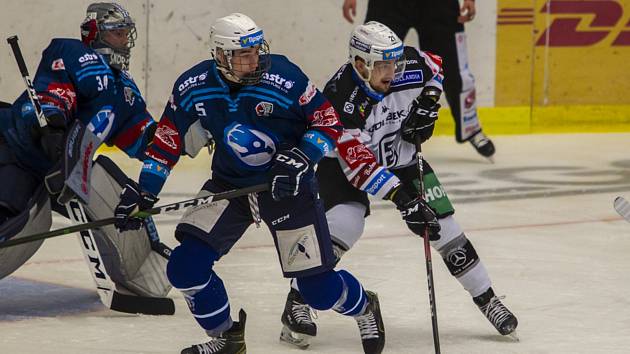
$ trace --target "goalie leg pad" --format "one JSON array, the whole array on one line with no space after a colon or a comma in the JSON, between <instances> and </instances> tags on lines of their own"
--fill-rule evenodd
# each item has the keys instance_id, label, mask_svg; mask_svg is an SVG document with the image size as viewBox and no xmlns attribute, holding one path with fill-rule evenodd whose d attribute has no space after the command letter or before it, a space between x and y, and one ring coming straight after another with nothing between
<instances>
[{"instance_id":1,"label":"goalie leg pad","mask_svg":"<svg viewBox=\"0 0 630 354\"><path fill-rule=\"evenodd\" d=\"M165 274L166 264L166 259L152 251L150 231L154 226L150 225L140 229L119 233L112 224L93 231L97 245L107 271L116 284L121 286L140 296L163 297L170 291L171 287ZM90 186L89 201L85 208L86 213L91 220L96 220L111 217L114 209L119 200L119 196L127 177L109 158L102 155L96 159L93 167Z\"/></svg>"},{"instance_id":2,"label":"goalie leg pad","mask_svg":"<svg viewBox=\"0 0 630 354\"><path fill-rule=\"evenodd\" d=\"M42 184L37 190L24 211L0 225L0 240L16 239L36 233L48 231L52 224L52 218L50 206L50 200L45 189ZM0 249L0 279L1 279L11 274L31 258L34 253L40 248L45 240L41 240L10 247Z\"/></svg>"}]
</instances>

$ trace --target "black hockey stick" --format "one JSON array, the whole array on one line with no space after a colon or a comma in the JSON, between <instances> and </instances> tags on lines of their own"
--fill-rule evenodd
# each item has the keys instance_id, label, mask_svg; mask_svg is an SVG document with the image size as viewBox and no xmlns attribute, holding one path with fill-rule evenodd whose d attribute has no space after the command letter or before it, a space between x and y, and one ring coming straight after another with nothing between
<instances>
[{"instance_id":1,"label":"black hockey stick","mask_svg":"<svg viewBox=\"0 0 630 354\"><path fill-rule=\"evenodd\" d=\"M428 228L425 228L423 239L428 286L429 298L429 303L431 312L432 328L435 353L440 354L439 332L437 318L437 312L434 288L434 279L432 267L432 263L431 250L429 241ZM421 147L420 136L416 136L416 152L417 164L419 175L419 185L422 199L425 200L425 195L423 177L423 156Z\"/></svg>"},{"instance_id":2,"label":"black hockey stick","mask_svg":"<svg viewBox=\"0 0 630 354\"><path fill-rule=\"evenodd\" d=\"M423 239L429 296L429 302L431 313L433 338L435 351L436 354L441 354L439 339L439 334L437 318L437 308L434 287L434 279L432 267L432 262L431 251L428 232L428 228L425 228ZM422 199L425 200L425 193L423 177L423 168L422 139L419 135L415 135L415 141L417 164L419 175L419 185ZM442 91L434 87L425 87L422 92L421 95L435 103L438 101Z\"/></svg>"},{"instance_id":3,"label":"black hockey stick","mask_svg":"<svg viewBox=\"0 0 630 354\"><path fill-rule=\"evenodd\" d=\"M44 115L39 98L34 88L29 75L28 70L21 51L18 43L18 39L17 34L6 39L11 47L15 58L19 68L21 74L25 83L27 92L36 114L40 127L44 127L47 126L47 121Z\"/></svg>"},{"instance_id":4,"label":"black hockey stick","mask_svg":"<svg viewBox=\"0 0 630 354\"><path fill-rule=\"evenodd\" d=\"M192 199L165 205L134 213L132 216L137 217L144 218L151 215L166 214L182 210L186 208L210 203L215 201L234 198L244 196L250 193L262 192L268 190L268 184L261 184L243 188L232 190ZM69 234L113 224L116 220L115 216L82 224L27 236L20 238L6 241L0 244L0 248L4 248L35 241Z\"/></svg>"}]
</instances>

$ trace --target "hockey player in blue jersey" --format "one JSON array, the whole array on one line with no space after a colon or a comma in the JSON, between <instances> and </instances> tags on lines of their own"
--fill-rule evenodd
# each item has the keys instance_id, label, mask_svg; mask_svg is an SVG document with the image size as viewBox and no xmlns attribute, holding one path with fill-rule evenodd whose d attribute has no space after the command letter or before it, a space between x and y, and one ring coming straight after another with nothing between
<instances>
[{"instance_id":1,"label":"hockey player in blue jersey","mask_svg":"<svg viewBox=\"0 0 630 354\"><path fill-rule=\"evenodd\" d=\"M41 104L47 125L40 127L32 104L26 91L11 104L5 104L0 110L0 179L3 185L0 189L0 241L45 231L51 227L51 208L63 214L68 211L61 205L72 199L75 194L60 196L67 193L68 172L74 166L91 165L92 154L100 144L115 145L131 157L141 160L157 126L147 110L145 102L127 69L136 34L134 21L125 9L114 3L93 3L87 7L87 15L81 26L82 40L74 39L54 38L43 52L33 83ZM171 286L159 270L142 268L150 257L144 248L149 229L138 231L144 235L144 240L136 235L123 235L137 240L118 248L120 236L112 227L95 230L96 237L104 237L99 246L114 281L132 293L156 297L166 295ZM127 177L106 157L99 157L93 168L100 173L91 177L86 173L84 182L91 181L90 185L82 185L90 199L84 204L88 217L95 219L110 217L118 200L109 196L113 191L118 194ZM10 274L30 258L44 241L40 241L0 250L0 279ZM95 138L81 156L68 156L73 145L87 135ZM151 268L160 263L165 267L165 259L152 262ZM148 283L138 280L143 273ZM156 289L150 284L162 284ZM151 230L154 240L158 235Z\"/></svg>"},{"instance_id":2,"label":"hockey player in blue jersey","mask_svg":"<svg viewBox=\"0 0 630 354\"><path fill-rule=\"evenodd\" d=\"M272 234L284 277L296 277L301 294L311 307L321 310L332 309L344 315L355 317L360 328L379 328L373 337L363 339L365 353L380 353L385 342L378 300L375 294L365 292L358 280L347 271L334 271L335 259L313 168L323 155L332 150L342 130L336 111L299 68L283 56L269 54L262 30L247 16L236 13L217 20L211 28L210 43L213 60L206 60L194 66L178 78L160 121L137 185L129 185L122 194L116 213L118 228L132 227L133 218L128 217L133 210L147 208L152 205L171 170L182 154L195 155L211 136L216 145L212 163L212 177L203 185L200 195L268 183L270 191L251 196L220 201L187 210L174 233L181 244L173 251L167 267L167 274L173 286L182 292L195 319L211 338L206 342L183 349L182 353L245 353L246 347L244 340L245 312L239 311L239 321L232 320L228 295L221 279L212 266L228 252L251 224L260 219L266 223Z\"/></svg>"}]
</instances>

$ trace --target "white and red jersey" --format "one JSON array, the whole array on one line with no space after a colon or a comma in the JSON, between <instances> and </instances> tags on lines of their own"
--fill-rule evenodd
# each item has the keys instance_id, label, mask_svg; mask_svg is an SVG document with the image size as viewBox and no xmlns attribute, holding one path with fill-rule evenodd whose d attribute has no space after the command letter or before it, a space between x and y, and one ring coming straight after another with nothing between
<instances>
[{"instance_id":1,"label":"white and red jersey","mask_svg":"<svg viewBox=\"0 0 630 354\"><path fill-rule=\"evenodd\" d=\"M418 97L425 86L433 86L442 89L443 76L440 57L432 54L420 51L412 47L404 47L406 67L402 76L393 82L389 91L382 95L370 89L358 76L349 63L343 65L327 84L323 92L338 112L346 131L337 144L337 151L344 173L352 185L375 196L382 197L400 181L386 169L395 169L410 166L416 162L415 146L401 138L400 130L414 98ZM361 149L360 143L364 144L369 149ZM350 135L356 138L351 140Z\"/></svg>"}]
</instances>

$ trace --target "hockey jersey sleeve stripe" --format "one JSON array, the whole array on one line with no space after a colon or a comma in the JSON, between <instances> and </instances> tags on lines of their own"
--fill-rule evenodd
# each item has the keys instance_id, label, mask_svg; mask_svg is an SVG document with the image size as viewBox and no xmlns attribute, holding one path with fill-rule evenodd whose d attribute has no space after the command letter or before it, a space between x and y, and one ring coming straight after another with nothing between
<instances>
[{"instance_id":1,"label":"hockey jersey sleeve stripe","mask_svg":"<svg viewBox=\"0 0 630 354\"><path fill-rule=\"evenodd\" d=\"M84 73L88 71L97 70L104 70L111 71L109 70L111 69L104 65L100 65L96 64L98 65L90 65L80 70L76 71L75 75L79 76Z\"/></svg>"},{"instance_id":2,"label":"hockey jersey sleeve stripe","mask_svg":"<svg viewBox=\"0 0 630 354\"><path fill-rule=\"evenodd\" d=\"M246 87L240 92L250 92L252 91L272 96L279 100L283 102L287 105L291 105L293 101L290 99L278 93L271 90L259 87Z\"/></svg>"},{"instance_id":3,"label":"hockey jersey sleeve stripe","mask_svg":"<svg viewBox=\"0 0 630 354\"><path fill-rule=\"evenodd\" d=\"M210 94L212 95L201 96L197 96L193 98L192 99L186 106L182 105L179 105L185 108L183 109L188 112L192 107L194 104L205 100L218 99L229 99L228 95L224 94Z\"/></svg>"},{"instance_id":4,"label":"hockey jersey sleeve stripe","mask_svg":"<svg viewBox=\"0 0 630 354\"><path fill-rule=\"evenodd\" d=\"M378 173L367 183L360 187L360 189L376 197L383 199L391 189L400 183L399 179L390 171L380 166Z\"/></svg>"},{"instance_id":5,"label":"hockey jersey sleeve stripe","mask_svg":"<svg viewBox=\"0 0 630 354\"><path fill-rule=\"evenodd\" d=\"M87 72L79 76L78 75L77 81L81 81L86 78L93 76L95 76L104 75L108 77L109 77L113 82L114 78L111 72L107 70L100 70L98 71L93 71Z\"/></svg>"},{"instance_id":6,"label":"hockey jersey sleeve stripe","mask_svg":"<svg viewBox=\"0 0 630 354\"><path fill-rule=\"evenodd\" d=\"M181 100L180 107L185 107L188 105L188 101L192 99L195 96L204 94L209 93L217 92L224 93L220 96L228 97L227 96L222 88L209 88L205 89L198 89L192 90Z\"/></svg>"},{"instance_id":7,"label":"hockey jersey sleeve stripe","mask_svg":"<svg viewBox=\"0 0 630 354\"><path fill-rule=\"evenodd\" d=\"M260 94L252 93L241 93L240 95L239 93L239 98L244 97L252 97L257 98L262 100L271 101L276 103L281 107L285 109L288 109L289 105L275 98Z\"/></svg>"},{"instance_id":8,"label":"hockey jersey sleeve stripe","mask_svg":"<svg viewBox=\"0 0 630 354\"><path fill-rule=\"evenodd\" d=\"M154 155L156 159L172 168L176 164L179 159L179 156L174 155L165 150L159 146L155 142L147 151L147 155L153 157Z\"/></svg>"},{"instance_id":9,"label":"hockey jersey sleeve stripe","mask_svg":"<svg viewBox=\"0 0 630 354\"><path fill-rule=\"evenodd\" d=\"M170 169L169 167L154 160L149 158L145 160L141 171L139 179L139 183L143 191L149 192L154 195L158 195L167 179L170 173Z\"/></svg>"}]
</instances>

